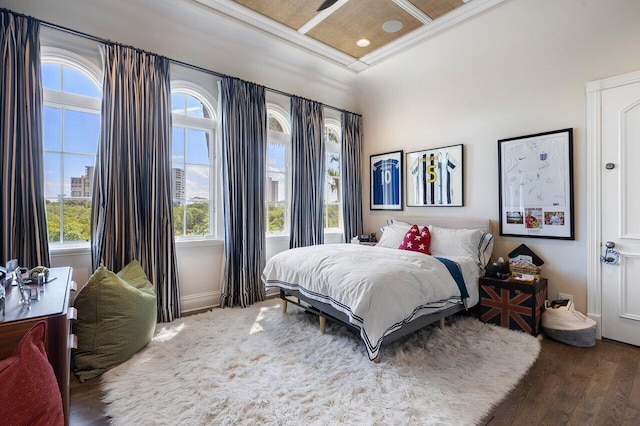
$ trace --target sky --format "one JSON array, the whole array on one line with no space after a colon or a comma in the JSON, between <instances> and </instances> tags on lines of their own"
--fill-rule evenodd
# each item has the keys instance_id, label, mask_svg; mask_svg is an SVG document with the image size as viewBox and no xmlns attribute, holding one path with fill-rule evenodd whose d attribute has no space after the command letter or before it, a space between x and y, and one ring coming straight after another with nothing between
<instances>
[{"instance_id":1,"label":"sky","mask_svg":"<svg viewBox=\"0 0 640 426\"><path fill-rule=\"evenodd\" d=\"M94 165L100 129L100 119L99 112L82 111L46 106L44 110L45 177L46 183L45 192L46 198L58 198L62 193L67 197L71 195L70 185L70 177L80 177L86 174L85 167ZM186 181L186 198L200 197L208 199L210 195L209 189L210 173L207 143L207 131L174 126L172 137L172 166L185 169ZM44 63L42 67L43 88L97 98L101 99L101 92L97 85L84 74L68 66ZM268 154L267 175L278 182L278 199L283 200L286 195L286 153L284 145L268 143ZM180 93L172 93L172 110L193 117L205 117L202 103L192 96ZM325 182L325 191L328 203L337 201L337 193L331 191ZM63 142L65 151L74 153L61 155ZM329 165L329 155L327 155L327 165ZM329 166L337 167L336 162Z\"/></svg>"},{"instance_id":2,"label":"sky","mask_svg":"<svg viewBox=\"0 0 640 426\"><path fill-rule=\"evenodd\" d=\"M93 166L97 150L100 128L100 116L98 112L82 111L46 106L44 112L45 177L46 181L45 194L47 198L58 198L62 193L68 198L71 193L70 182L72 177L80 177L86 174L86 166ZM209 198L209 159L206 136L207 131L173 127L172 156L173 167L186 169L186 199L195 197ZM47 89L91 97L101 99L101 92L97 85L82 73L70 67L57 64L43 64L42 68L43 88ZM172 109L180 111L190 116L204 117L202 104L193 97L180 94L172 94ZM65 154L61 155L63 142Z\"/></svg>"}]
</instances>

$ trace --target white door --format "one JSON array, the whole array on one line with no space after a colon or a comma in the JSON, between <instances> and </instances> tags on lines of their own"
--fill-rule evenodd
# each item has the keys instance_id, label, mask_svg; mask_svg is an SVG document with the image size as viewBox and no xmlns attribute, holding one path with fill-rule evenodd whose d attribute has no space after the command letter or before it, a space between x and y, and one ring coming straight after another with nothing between
<instances>
[{"instance_id":1,"label":"white door","mask_svg":"<svg viewBox=\"0 0 640 426\"><path fill-rule=\"evenodd\" d=\"M640 346L640 82L602 90L602 132L601 169L602 173L601 200L601 241L603 253L607 242L613 242L615 253L609 253L609 262L604 262L601 266L602 300L602 337ZM619 259L616 263L610 264L619 255Z\"/></svg>"}]
</instances>

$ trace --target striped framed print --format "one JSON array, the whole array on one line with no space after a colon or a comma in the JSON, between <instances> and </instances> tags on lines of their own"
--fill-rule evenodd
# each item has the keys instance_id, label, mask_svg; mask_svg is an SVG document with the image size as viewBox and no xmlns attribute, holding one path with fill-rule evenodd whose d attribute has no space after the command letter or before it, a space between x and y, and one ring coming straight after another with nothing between
<instances>
[{"instance_id":1,"label":"striped framed print","mask_svg":"<svg viewBox=\"0 0 640 426\"><path fill-rule=\"evenodd\" d=\"M406 202L408 207L417 206L446 207L459 206L464 206L463 185L463 144L407 153L406 162L407 166L406 177Z\"/></svg>"}]
</instances>

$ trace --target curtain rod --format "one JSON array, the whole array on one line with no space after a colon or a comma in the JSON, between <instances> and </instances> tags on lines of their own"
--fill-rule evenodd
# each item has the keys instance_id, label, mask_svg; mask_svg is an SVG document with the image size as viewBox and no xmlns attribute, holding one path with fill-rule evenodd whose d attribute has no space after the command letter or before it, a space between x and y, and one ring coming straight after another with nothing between
<instances>
[{"instance_id":1,"label":"curtain rod","mask_svg":"<svg viewBox=\"0 0 640 426\"><path fill-rule=\"evenodd\" d=\"M172 63L216 76L220 78L234 78L228 75L205 68L170 58L132 46L106 39L46 21L20 13L15 12L5 8L0 8L1 12L11 13L11 14L36 21L43 25L53 29L82 37L100 43L114 45L131 48L139 52L164 57ZM301 97L280 90L268 87L263 85L259 85L271 92L289 97ZM321 103L322 106L340 112L350 113L359 116L363 115L355 113L334 106Z\"/></svg>"}]
</instances>

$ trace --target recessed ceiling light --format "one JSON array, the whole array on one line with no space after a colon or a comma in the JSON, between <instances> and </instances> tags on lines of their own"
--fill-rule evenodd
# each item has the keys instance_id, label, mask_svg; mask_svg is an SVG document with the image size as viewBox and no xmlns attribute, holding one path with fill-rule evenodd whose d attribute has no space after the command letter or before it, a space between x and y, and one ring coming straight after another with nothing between
<instances>
[{"instance_id":1,"label":"recessed ceiling light","mask_svg":"<svg viewBox=\"0 0 640 426\"><path fill-rule=\"evenodd\" d=\"M402 29L404 24L400 21L396 20L389 20L383 24L383 30L389 33L393 33L398 31Z\"/></svg>"},{"instance_id":2,"label":"recessed ceiling light","mask_svg":"<svg viewBox=\"0 0 640 426\"><path fill-rule=\"evenodd\" d=\"M357 46L362 47L366 47L370 45L370 41L367 39L361 39L356 42L356 44Z\"/></svg>"}]
</instances>

